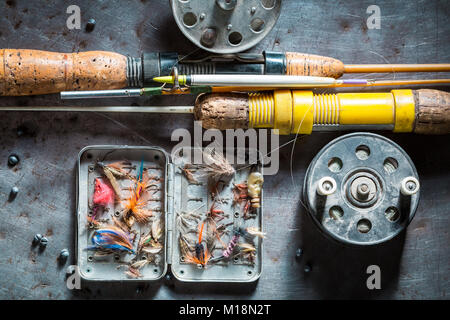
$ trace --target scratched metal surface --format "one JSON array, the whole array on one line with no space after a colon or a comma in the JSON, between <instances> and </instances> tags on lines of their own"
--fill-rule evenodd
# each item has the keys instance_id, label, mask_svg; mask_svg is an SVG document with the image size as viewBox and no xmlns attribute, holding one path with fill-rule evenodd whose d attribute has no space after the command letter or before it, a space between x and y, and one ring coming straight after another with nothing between
<instances>
[{"instance_id":1,"label":"scratched metal surface","mask_svg":"<svg viewBox=\"0 0 450 320\"><path fill-rule=\"evenodd\" d=\"M363 249L342 247L325 239L312 224L300 202L301 186L308 164L321 147L340 134L314 134L299 140L292 155L292 174L290 170L292 144L280 150L281 168L277 175L265 178L265 227L268 234L264 249L264 271L259 281L252 285L206 284L187 284L163 281L149 284L83 286L82 291L69 291L65 284L65 267L58 266L56 259L60 250L68 246L72 254L68 264L73 261L75 226L75 166L77 152L86 145L101 144L156 145L169 151L175 143L170 141L171 131L183 127L193 130L191 116L115 114L39 113L0 112L0 299L74 299L92 298L219 299L224 298L263 299L374 298L392 299L448 299L450 287L449 275L450 173L450 148L448 136L437 137L385 134L403 147L415 163L421 179L421 201L415 218L406 232L385 245ZM376 1L382 10L381 30L368 30L365 24L366 9L373 1L350 1L284 0L281 16L276 26L265 39L251 51L258 52L266 49L306 52L336 57L347 63L426 63L450 61L449 32L450 3L446 1ZM109 50L136 56L142 51L168 51L191 52L197 49L177 29L167 1L129 0L126 5L120 0L96 1L42 1L0 0L0 48L29 48L59 51ZM98 21L93 33L65 29L66 9L69 4L79 4L84 24L91 17ZM190 104L193 98L160 98L94 101L95 104ZM38 97L0 98L1 105L50 105L60 103L57 95ZM382 272L382 290L367 291L365 269L370 264L380 265ZM30 245L35 233L47 233L50 241L46 250L41 253ZM22 159L15 169L7 168L7 156L16 152ZM14 202L6 202L12 185L20 187L20 192ZM295 250L303 247L304 255L300 261L295 260ZM303 273L305 262L312 265L312 273ZM293 137L283 137L281 143L286 142ZM23 135L17 136L17 128L21 128Z\"/></svg>"}]
</instances>

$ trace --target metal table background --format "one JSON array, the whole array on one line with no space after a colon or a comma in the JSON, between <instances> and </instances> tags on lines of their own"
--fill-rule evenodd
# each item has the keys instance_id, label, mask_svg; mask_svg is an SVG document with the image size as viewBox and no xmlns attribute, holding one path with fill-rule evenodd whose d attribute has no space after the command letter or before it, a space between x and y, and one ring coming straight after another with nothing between
<instances>
[{"instance_id":1,"label":"metal table background","mask_svg":"<svg viewBox=\"0 0 450 320\"><path fill-rule=\"evenodd\" d=\"M263 274L259 281L251 285L211 284L197 284L161 281L149 284L91 285L79 291L68 291L65 282L65 267L58 266L56 258L61 249L68 247L72 254L68 264L73 263L75 216L75 171L76 155L85 145L102 144L159 145L169 151L176 143L170 141L171 132L178 127L192 129L192 117L188 115L121 114L0 112L0 299L140 298L170 299L174 298L195 299L309 299L324 298L447 299L450 288L449 274L450 178L450 160L449 135L439 137L382 133L403 147L416 165L421 181L421 201L414 220L405 233L382 246L360 249L343 247L324 238L306 214L300 200L301 188L306 168L319 149L341 133L315 133L296 142L293 157L293 184L290 169L291 143L280 150L280 172L274 176L267 176L265 184L265 228L268 234L265 244ZM257 52L264 50L295 51L332 56L348 63L433 63L450 61L450 1L376 1L382 14L380 31L366 28L366 8L375 1L350 1L284 0L282 11L276 26L264 40L250 51ZM0 5L0 48L24 48L60 51L110 50L137 57L142 51L170 51L189 53L197 50L181 33L175 24L168 1L120 0L98 1L43 1L1 0ZM153 98L94 101L83 104L101 104L176 105L192 103L193 97L153 97ZM80 5L83 27L89 18L95 18L97 22L94 32L65 28L66 8L71 4ZM58 94L38 97L0 98L1 105L54 105L60 103ZM366 267L372 264L380 265L382 275L382 290L369 291L366 286ZM50 244L42 254L30 246L35 233L48 234ZM16 152L21 158L20 164L12 169L7 166L7 156ZM15 184L21 189L15 201L7 202L9 191ZM304 249L304 257L297 262L294 255L298 246ZM312 264L312 273L303 273L305 263ZM283 137L280 143L289 141L293 137ZM23 134L17 135L18 127Z\"/></svg>"}]
</instances>

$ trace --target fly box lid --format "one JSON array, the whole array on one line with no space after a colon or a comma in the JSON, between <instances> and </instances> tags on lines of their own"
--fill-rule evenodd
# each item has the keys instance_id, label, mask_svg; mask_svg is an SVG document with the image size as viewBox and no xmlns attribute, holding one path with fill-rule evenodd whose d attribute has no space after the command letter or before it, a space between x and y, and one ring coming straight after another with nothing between
<instances>
[{"instance_id":1,"label":"fly box lid","mask_svg":"<svg viewBox=\"0 0 450 320\"><path fill-rule=\"evenodd\" d=\"M155 281L163 277L170 266L173 275L180 281L219 282L251 282L258 279L262 271L263 206L262 183L262 166L251 158L262 159L257 151L252 149L226 149L223 155L214 150L207 150L196 148L185 148L173 158L159 147L98 145L85 147L79 153L77 167L77 214L76 257L80 275L84 280L101 281Z\"/></svg>"}]
</instances>

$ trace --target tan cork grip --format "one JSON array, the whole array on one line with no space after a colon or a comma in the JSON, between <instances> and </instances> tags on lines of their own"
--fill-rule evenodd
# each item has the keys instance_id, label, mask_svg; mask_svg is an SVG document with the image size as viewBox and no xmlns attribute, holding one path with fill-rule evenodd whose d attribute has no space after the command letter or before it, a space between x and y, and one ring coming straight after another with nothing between
<instances>
[{"instance_id":1,"label":"tan cork grip","mask_svg":"<svg viewBox=\"0 0 450 320\"><path fill-rule=\"evenodd\" d=\"M220 130L231 129L236 129L240 128L244 129L248 129L248 117L249 109L248 94L231 93L227 94L217 93L213 93L209 94L202 94L198 96L195 104L194 113L195 120L202 121L202 126L206 129L216 129Z\"/></svg>"},{"instance_id":2,"label":"tan cork grip","mask_svg":"<svg viewBox=\"0 0 450 320\"><path fill-rule=\"evenodd\" d=\"M450 134L450 93L442 91L429 89L422 89L420 90L414 90L413 93L414 93L416 117L414 128L414 133L427 134Z\"/></svg>"},{"instance_id":3,"label":"tan cork grip","mask_svg":"<svg viewBox=\"0 0 450 320\"><path fill-rule=\"evenodd\" d=\"M0 95L7 96L17 96L56 93L63 91L72 90L88 90L119 89L127 86L127 57L113 52L94 51L75 53L61 53L23 49L0 49Z\"/></svg>"},{"instance_id":4,"label":"tan cork grip","mask_svg":"<svg viewBox=\"0 0 450 320\"><path fill-rule=\"evenodd\" d=\"M328 57L300 53L290 52L286 52L286 74L289 75L310 76L314 76L329 77L338 78L342 76L344 72L344 64L340 61L336 59Z\"/></svg>"}]
</instances>

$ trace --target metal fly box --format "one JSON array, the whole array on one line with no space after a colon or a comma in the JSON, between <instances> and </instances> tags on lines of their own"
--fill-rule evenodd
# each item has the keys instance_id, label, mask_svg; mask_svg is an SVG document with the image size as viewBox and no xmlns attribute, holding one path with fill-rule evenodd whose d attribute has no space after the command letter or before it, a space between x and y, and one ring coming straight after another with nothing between
<instances>
[{"instance_id":1,"label":"metal fly box","mask_svg":"<svg viewBox=\"0 0 450 320\"><path fill-rule=\"evenodd\" d=\"M219 179L213 183L194 180L189 175L197 169L193 164L187 171L185 165L174 163L170 156L162 149L157 147L125 146L88 146L81 150L78 156L77 197L77 230L76 257L80 275L84 280L105 281L154 281L164 277L169 265L173 274L179 281L224 282L251 282L258 279L262 271L262 215L263 211L262 190L259 199L259 205L249 213L244 212L249 205L251 200L244 206L236 202L236 187L247 181L249 173L262 175L261 165L250 165L238 159L240 153L235 150L233 164L234 174L226 179ZM108 180L101 166L115 166L119 161L124 161L128 175L138 177L146 176L152 179L149 198L145 205L146 212L150 212L147 223L134 222L129 229L130 248L126 250L94 250L93 244L114 232L106 229L110 226L125 227L124 200L116 201L101 208L101 214L93 203L93 197L98 180ZM193 263L188 258L199 253L197 243L201 232L205 251L204 256L209 258L210 263L205 266ZM132 192L136 180L119 179L115 181L123 192ZM221 253L229 249L230 243L235 243L226 260ZM146 243L158 245L142 252ZM159 227L161 235L154 237L155 224ZM220 219L211 219L211 211L220 215ZM251 234L245 231L245 236L235 230L252 230ZM248 150L244 157L248 158Z\"/></svg>"}]
</instances>

